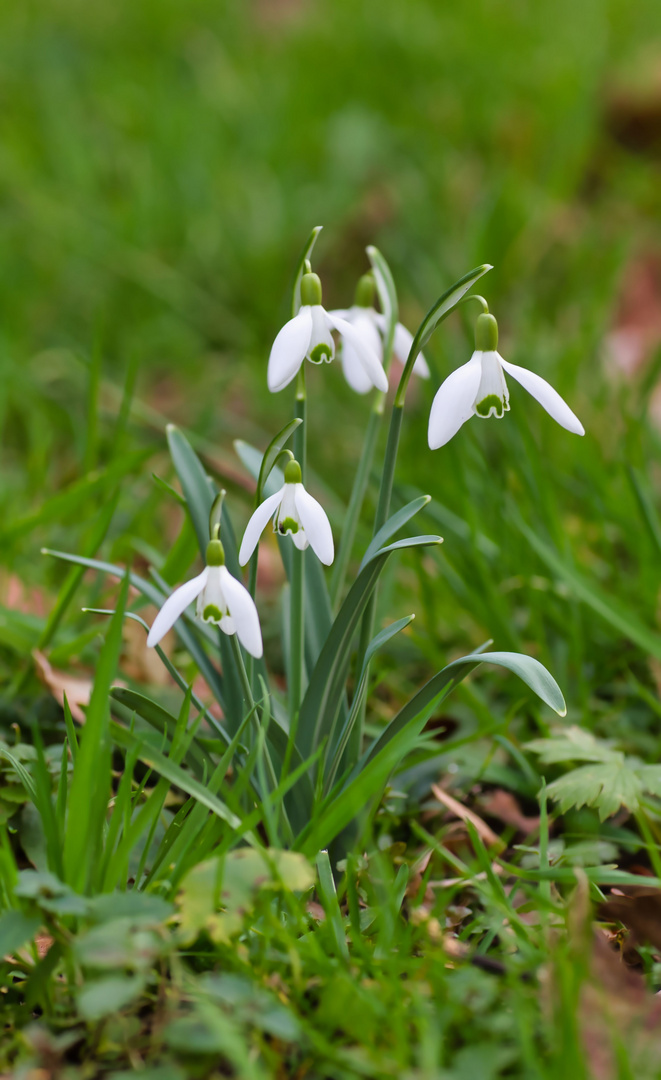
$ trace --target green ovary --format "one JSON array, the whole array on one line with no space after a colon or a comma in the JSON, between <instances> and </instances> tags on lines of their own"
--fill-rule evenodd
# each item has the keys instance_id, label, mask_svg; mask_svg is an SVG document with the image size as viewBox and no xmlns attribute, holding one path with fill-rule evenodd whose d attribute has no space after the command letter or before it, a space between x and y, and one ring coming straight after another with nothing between
<instances>
[{"instance_id":1,"label":"green ovary","mask_svg":"<svg viewBox=\"0 0 661 1080\"><path fill-rule=\"evenodd\" d=\"M504 414L504 405L503 400L494 394L490 394L481 401L475 405L476 414L485 419L489 416L493 409L497 418L502 418Z\"/></svg>"},{"instance_id":2,"label":"green ovary","mask_svg":"<svg viewBox=\"0 0 661 1080\"><path fill-rule=\"evenodd\" d=\"M214 604L206 604L203 610L203 620L209 622L220 622L223 616L220 610Z\"/></svg>"},{"instance_id":3,"label":"green ovary","mask_svg":"<svg viewBox=\"0 0 661 1080\"><path fill-rule=\"evenodd\" d=\"M285 534L290 531L293 534L297 533L299 529L298 523L293 518L286 518L278 522L278 528L281 534Z\"/></svg>"}]
</instances>

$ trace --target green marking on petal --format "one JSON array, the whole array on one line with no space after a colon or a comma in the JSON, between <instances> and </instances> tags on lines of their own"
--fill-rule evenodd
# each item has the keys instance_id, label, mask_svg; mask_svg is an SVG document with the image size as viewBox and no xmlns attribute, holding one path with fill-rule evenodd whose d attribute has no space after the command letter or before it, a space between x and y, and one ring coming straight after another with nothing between
<instances>
[{"instance_id":1,"label":"green marking on petal","mask_svg":"<svg viewBox=\"0 0 661 1080\"><path fill-rule=\"evenodd\" d=\"M204 622L210 622L219 623L223 616L220 610L214 604L208 604L204 606L202 617Z\"/></svg>"},{"instance_id":2,"label":"green marking on petal","mask_svg":"<svg viewBox=\"0 0 661 1080\"><path fill-rule=\"evenodd\" d=\"M502 418L504 414L504 401L495 394L491 394L475 405L476 412L480 417L485 418L489 417L493 412L497 418Z\"/></svg>"},{"instance_id":3,"label":"green marking on petal","mask_svg":"<svg viewBox=\"0 0 661 1080\"><path fill-rule=\"evenodd\" d=\"M332 358L331 348L326 343L319 343L313 348L309 354L309 359L314 363L331 362Z\"/></svg>"},{"instance_id":4,"label":"green marking on petal","mask_svg":"<svg viewBox=\"0 0 661 1080\"><path fill-rule=\"evenodd\" d=\"M297 533L299 530L299 524L293 519L288 517L279 521L278 526L280 533L284 535L289 532L293 534Z\"/></svg>"}]
</instances>

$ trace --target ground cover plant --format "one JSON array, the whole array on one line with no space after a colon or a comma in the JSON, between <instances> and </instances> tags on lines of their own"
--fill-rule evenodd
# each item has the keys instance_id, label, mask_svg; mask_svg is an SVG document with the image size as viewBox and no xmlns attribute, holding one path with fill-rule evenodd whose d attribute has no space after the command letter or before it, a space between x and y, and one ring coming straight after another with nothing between
<instances>
[{"instance_id":1,"label":"ground cover plant","mask_svg":"<svg viewBox=\"0 0 661 1080\"><path fill-rule=\"evenodd\" d=\"M3 10L2 68L9 118L0 166L3 189L3 565L0 637L2 1064L5 1073L305 1076L657 1076L659 824L658 435L654 420L657 166L652 5L539 6L530 14L479 3L471 20L433 5L227 6L117 5L112 17L66 0L39 14L10 5ZM410 376L400 430L390 424L402 367L391 361L389 397L367 387L348 334L335 337L338 357L316 369L306 359L307 405L277 363L270 393L268 352L294 312L286 279L312 220L327 226L307 256L324 283L323 304L376 349L408 355L395 323L414 329L465 267L494 262L495 270L471 283L499 317L503 361L543 374L586 426L583 440L561 428L509 376L490 366L500 420L470 420L436 451L426 445L436 390L471 358L480 301L458 305L423 347L430 378ZM200 575L211 542L201 614L224 616L219 541L228 573L256 595L265 657L245 620L237 638L187 612L153 650L144 641L168 595ZM264 497L285 531L276 544L263 509L248 537L269 526L242 570L241 539ZM300 510L290 452L332 527L332 560L322 517ZM486 666L483 648L514 668ZM311 547L298 552L301 525Z\"/></svg>"}]
</instances>

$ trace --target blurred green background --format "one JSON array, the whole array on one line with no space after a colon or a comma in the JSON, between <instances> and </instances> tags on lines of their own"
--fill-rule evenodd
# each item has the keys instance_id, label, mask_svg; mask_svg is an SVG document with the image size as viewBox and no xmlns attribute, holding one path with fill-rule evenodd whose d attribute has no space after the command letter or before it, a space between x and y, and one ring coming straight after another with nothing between
<instances>
[{"instance_id":1,"label":"blurred green background","mask_svg":"<svg viewBox=\"0 0 661 1080\"><path fill-rule=\"evenodd\" d=\"M63 572L37 554L42 543L77 551L121 474L127 475L105 553L120 559L165 557L163 499L149 472L166 473L163 426L170 419L182 424L231 480L239 468L230 446L237 435L263 446L291 415L288 391L272 398L264 387L268 349L288 310L290 279L300 247L314 224L325 225L314 255L328 306L347 306L366 263L364 245L375 242L391 264L399 288L402 318L412 328L451 281L484 260L496 267L480 285L500 323L504 356L541 372L567 397L589 431L582 441L561 430L516 386L503 424L470 422L449 447L431 455L425 441L427 411L437 384L472 351L470 312L448 321L429 346L433 380L411 395L398 477L401 499L412 486L431 492L441 509L425 523L446 535L442 562L426 568L434 584L419 595L413 559L402 581L423 617L420 657L433 663L492 634L500 647L524 647L549 663L568 695L593 720L595 687L612 703L612 686L633 668L653 687L647 654L661 660L656 635L660 533L656 519L658 432L647 420L658 364L661 300L655 292L661 196L661 8L656 0L476 1L460 5L428 0L262 0L251 2L124 0L106 2L10 0L0 8L0 407L2 446L0 557L22 583L54 585ZM350 486L369 404L351 394L337 366L311 373L310 463L338 521ZM605 378L614 328L632 332L639 370L635 377ZM8 677L18 648L6 611L0 628ZM117 420L125 385L136 393L127 425ZM561 562L559 569L521 530L519 517Z\"/></svg>"}]
</instances>

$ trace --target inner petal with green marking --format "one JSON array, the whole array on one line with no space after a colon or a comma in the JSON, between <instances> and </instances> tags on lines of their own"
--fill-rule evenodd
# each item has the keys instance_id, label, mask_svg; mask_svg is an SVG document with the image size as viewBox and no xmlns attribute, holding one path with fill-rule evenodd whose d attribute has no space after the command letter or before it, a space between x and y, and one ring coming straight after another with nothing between
<instances>
[{"instance_id":1,"label":"inner petal with green marking","mask_svg":"<svg viewBox=\"0 0 661 1080\"><path fill-rule=\"evenodd\" d=\"M509 395L503 371L498 353L494 351L487 351L476 354L481 356L481 376L473 408L476 415L482 418L495 417L502 418L505 412L509 410Z\"/></svg>"}]
</instances>

